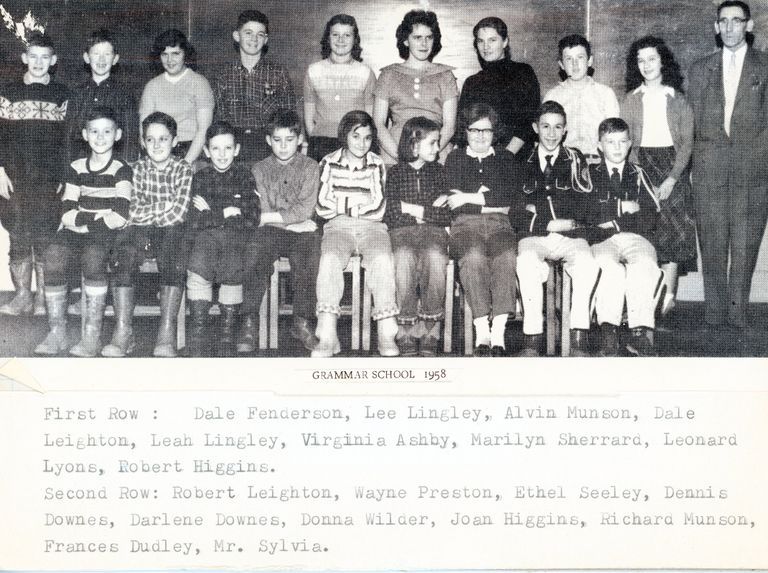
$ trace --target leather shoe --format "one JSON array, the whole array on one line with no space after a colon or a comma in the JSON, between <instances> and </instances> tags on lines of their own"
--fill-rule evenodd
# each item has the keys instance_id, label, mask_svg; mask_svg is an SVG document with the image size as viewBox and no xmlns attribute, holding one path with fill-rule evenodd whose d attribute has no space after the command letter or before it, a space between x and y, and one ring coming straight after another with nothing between
<instances>
[{"instance_id":1,"label":"leather shoe","mask_svg":"<svg viewBox=\"0 0 768 573\"><path fill-rule=\"evenodd\" d=\"M439 340L431 335L426 335L421 338L420 343L420 348L419 352L420 356L425 357L433 357L437 355L439 347Z\"/></svg>"},{"instance_id":2,"label":"leather shoe","mask_svg":"<svg viewBox=\"0 0 768 573\"><path fill-rule=\"evenodd\" d=\"M492 357L505 357L506 355L506 349L503 347L498 345L494 345L491 349L491 353Z\"/></svg>"},{"instance_id":3,"label":"leather shoe","mask_svg":"<svg viewBox=\"0 0 768 573\"><path fill-rule=\"evenodd\" d=\"M309 327L308 319L298 316L294 316L290 333L293 338L300 341L306 350L313 351L320 341Z\"/></svg>"},{"instance_id":4,"label":"leather shoe","mask_svg":"<svg viewBox=\"0 0 768 573\"><path fill-rule=\"evenodd\" d=\"M642 357L649 357L656 356L656 353L653 341L653 330L640 327L631 329L631 337L626 346L628 351L632 354Z\"/></svg>"},{"instance_id":5,"label":"leather shoe","mask_svg":"<svg viewBox=\"0 0 768 573\"><path fill-rule=\"evenodd\" d=\"M615 357L619 355L619 346L618 327L609 323L602 323L600 327L601 344L599 354L602 357Z\"/></svg>"},{"instance_id":6,"label":"leather shoe","mask_svg":"<svg viewBox=\"0 0 768 573\"><path fill-rule=\"evenodd\" d=\"M519 357L527 357L532 358L541 356L541 349L544 336L540 333L535 335L525 335L523 348L521 350L517 355Z\"/></svg>"},{"instance_id":7,"label":"leather shoe","mask_svg":"<svg viewBox=\"0 0 768 573\"><path fill-rule=\"evenodd\" d=\"M491 347L487 344L480 344L474 348L473 355L475 357L490 357L492 353L491 352Z\"/></svg>"},{"instance_id":8,"label":"leather shoe","mask_svg":"<svg viewBox=\"0 0 768 573\"><path fill-rule=\"evenodd\" d=\"M407 335L400 337L396 338L396 343L400 351L400 356L407 357L412 357L418 355L418 350L417 341L414 337L409 335Z\"/></svg>"}]
</instances>

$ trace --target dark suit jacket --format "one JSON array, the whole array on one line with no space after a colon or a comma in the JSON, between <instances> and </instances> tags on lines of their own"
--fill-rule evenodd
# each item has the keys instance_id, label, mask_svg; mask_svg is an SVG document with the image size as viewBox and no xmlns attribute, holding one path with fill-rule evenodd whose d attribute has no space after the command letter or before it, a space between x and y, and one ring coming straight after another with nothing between
<instances>
[{"instance_id":1,"label":"dark suit jacket","mask_svg":"<svg viewBox=\"0 0 768 573\"><path fill-rule=\"evenodd\" d=\"M766 184L768 180L768 56L749 47L745 57L731 121L730 138L724 130L724 97L722 75L722 52L718 51L695 62L689 72L688 99L694 111L694 136L693 173L696 192L726 188L728 184L753 187Z\"/></svg>"}]
</instances>

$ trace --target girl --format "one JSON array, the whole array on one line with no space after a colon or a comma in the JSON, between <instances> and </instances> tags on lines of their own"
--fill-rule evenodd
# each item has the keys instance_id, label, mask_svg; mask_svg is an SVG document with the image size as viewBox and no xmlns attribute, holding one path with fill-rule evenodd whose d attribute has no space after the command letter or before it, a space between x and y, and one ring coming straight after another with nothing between
<instances>
[{"instance_id":1,"label":"girl","mask_svg":"<svg viewBox=\"0 0 768 573\"><path fill-rule=\"evenodd\" d=\"M504 338L507 316L515 311L516 301L515 269L516 265L516 237L508 216L510 209L523 209L522 197L514 184L514 155L502 147L494 147L500 117L489 104L476 103L462 111L462 125L466 125L466 148L457 148L448 156L445 169L450 195L439 198L435 205L447 204L452 213L450 250L458 262L460 279L474 318L475 334L475 356L502 356L506 355Z\"/></svg>"},{"instance_id":2,"label":"girl","mask_svg":"<svg viewBox=\"0 0 768 573\"><path fill-rule=\"evenodd\" d=\"M386 192L387 204L384 221L389 228L394 256L397 297L400 308L397 344L403 356L433 356L437 353L445 293L445 277L448 258L448 235L444 227L450 224L450 210L446 207L434 207L433 203L447 190L442 166L436 160L439 152L440 126L427 118L419 116L408 120L403 127L398 149L399 163L388 172Z\"/></svg>"},{"instance_id":3,"label":"girl","mask_svg":"<svg viewBox=\"0 0 768 573\"><path fill-rule=\"evenodd\" d=\"M417 116L425 116L441 125L440 138L441 159L447 155L449 143L454 135L458 100L458 91L455 78L449 66L432 63L433 58L441 51L441 33L436 14L422 10L413 10L407 13L396 32L398 52L404 63L396 63L383 68L376 85L373 115L379 135L379 142L384 159L389 164L396 164L401 130L408 119ZM387 120L391 115L391 124L387 131Z\"/></svg>"},{"instance_id":4,"label":"girl","mask_svg":"<svg viewBox=\"0 0 768 573\"><path fill-rule=\"evenodd\" d=\"M147 83L141 97L139 109L140 121L155 111L164 112L174 118L178 127L178 142L174 154L191 165L201 154L205 140L206 131L212 122L214 107L214 96L207 79L187 66L195 60L195 50L181 31L171 29L162 33L155 39L152 49L152 57L158 59L164 72Z\"/></svg>"},{"instance_id":5,"label":"girl","mask_svg":"<svg viewBox=\"0 0 768 573\"><path fill-rule=\"evenodd\" d=\"M321 54L324 59L309 66L304 81L304 115L306 130L309 140L308 155L317 161L338 148L336 136L340 119L346 112L357 109L372 113L376 79L371 69L362 62L359 30L355 18L346 14L337 14L327 22L321 43Z\"/></svg>"},{"instance_id":6,"label":"girl","mask_svg":"<svg viewBox=\"0 0 768 573\"><path fill-rule=\"evenodd\" d=\"M397 333L396 317L399 313L396 296L392 250L386 226L382 221L386 205L384 194L385 173L382 158L369 151L377 133L372 118L366 112L357 110L346 113L339 122L338 136L344 147L324 157L320 164L321 182L316 213L326 221L316 286L318 323L316 332L319 342L311 356L329 357L341 351L336 328L344 286L343 271L352 255L359 253L371 287L375 306L372 316L377 323L379 353L383 356L398 356L399 351L394 339Z\"/></svg>"},{"instance_id":7,"label":"girl","mask_svg":"<svg viewBox=\"0 0 768 573\"><path fill-rule=\"evenodd\" d=\"M662 39L648 36L635 41L630 47L626 65L626 81L627 95L621 107L622 118L628 123L633 144L630 159L644 168L651 180L662 206L654 240L660 265L665 273L666 293L662 308L662 315L674 308L679 265L684 265L685 272L695 270L697 257L695 227L688 213L687 205L690 200L691 191L688 167L693 145L693 112L682 92L683 77L672 53Z\"/></svg>"}]
</instances>

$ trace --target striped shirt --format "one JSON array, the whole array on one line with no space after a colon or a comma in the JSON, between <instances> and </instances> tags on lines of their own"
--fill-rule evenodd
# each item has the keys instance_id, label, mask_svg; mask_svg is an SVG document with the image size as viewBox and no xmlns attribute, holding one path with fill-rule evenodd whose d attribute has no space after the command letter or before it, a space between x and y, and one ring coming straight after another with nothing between
<instances>
[{"instance_id":1,"label":"striped shirt","mask_svg":"<svg viewBox=\"0 0 768 573\"><path fill-rule=\"evenodd\" d=\"M105 214L112 211L122 219L123 227L127 222L130 206L132 179L132 169L122 161L113 157L108 164L99 170L91 170L89 158L81 158L71 163L67 173L62 201L64 214L74 211L75 226L86 226L90 233L110 231L103 218L95 219L97 214Z\"/></svg>"},{"instance_id":2,"label":"striped shirt","mask_svg":"<svg viewBox=\"0 0 768 573\"><path fill-rule=\"evenodd\" d=\"M373 221L382 221L387 202L384 197L385 174L384 163L378 155L368 151L365 157L363 166L359 168L351 167L344 154L345 149L342 148L324 157L320 164L320 179L321 183L316 211L320 217L330 220L342 213L355 218Z\"/></svg>"},{"instance_id":3,"label":"striped shirt","mask_svg":"<svg viewBox=\"0 0 768 573\"><path fill-rule=\"evenodd\" d=\"M172 157L165 169L158 169L147 156L133 164L133 191L130 208L130 224L136 226L170 227L184 222L189 207L192 176L192 168L186 161Z\"/></svg>"}]
</instances>

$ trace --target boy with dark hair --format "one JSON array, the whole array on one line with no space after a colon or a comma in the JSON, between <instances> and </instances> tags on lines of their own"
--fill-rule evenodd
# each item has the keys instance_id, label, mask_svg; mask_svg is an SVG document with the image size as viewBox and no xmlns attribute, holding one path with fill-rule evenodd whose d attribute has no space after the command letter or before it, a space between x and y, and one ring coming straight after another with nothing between
<instances>
[{"instance_id":1,"label":"boy with dark hair","mask_svg":"<svg viewBox=\"0 0 768 573\"><path fill-rule=\"evenodd\" d=\"M517 273L524 315L523 328L526 342L520 356L539 356L543 339L543 285L549 273L548 261L563 261L564 271L571 276L573 288L571 299L571 356L588 356L587 335L590 328L591 302L599 274L599 268L593 257L586 239L588 225L593 221L597 210L589 172L581 152L563 145L566 128L566 113L561 105L552 101L545 101L540 108L533 128L540 138L530 155L519 165L526 206L525 210L511 210L512 224L524 238L518 243Z\"/></svg>"},{"instance_id":2,"label":"boy with dark hair","mask_svg":"<svg viewBox=\"0 0 768 573\"><path fill-rule=\"evenodd\" d=\"M23 77L4 86L0 92L0 199L0 221L8 232L10 241L9 262L11 276L16 292L14 298L8 303L0 307L0 315L45 314L43 255L59 223L59 208L57 191L65 164L60 149L64 136L69 93L66 87L52 79L49 72L57 59L51 38L39 32L31 32L27 38L28 45L20 57L28 69ZM33 297L31 287L33 266L37 277L37 294Z\"/></svg>"},{"instance_id":3,"label":"boy with dark hair","mask_svg":"<svg viewBox=\"0 0 768 573\"><path fill-rule=\"evenodd\" d=\"M241 149L233 127L225 122L214 122L207 130L204 152L211 162L195 174L192 184L192 204L187 225L191 248L187 269L187 295L190 302L191 324L189 339L189 354L194 357L207 355L209 350L207 335L209 313L212 303L214 281L220 283L219 295L220 325L216 355L231 356L235 354L234 329L243 299L242 276L242 261L243 247L247 237L258 224L260 212L259 200L253 175L246 166L235 161Z\"/></svg>"},{"instance_id":4,"label":"boy with dark hair","mask_svg":"<svg viewBox=\"0 0 768 573\"><path fill-rule=\"evenodd\" d=\"M596 292L596 309L601 331L601 356L617 356L619 352L618 328L621 322L626 297L628 327L631 331L631 339L627 347L631 353L641 356L655 355L653 344L654 313L663 275L657 264L655 248L649 240L653 237L659 205L650 183L643 169L627 160L632 144L627 123L619 118L608 118L599 124L599 149L603 155L601 163L590 166L590 173L600 213L595 222L597 227L592 238L592 252L602 271Z\"/></svg>"},{"instance_id":5,"label":"boy with dark hair","mask_svg":"<svg viewBox=\"0 0 768 573\"><path fill-rule=\"evenodd\" d=\"M287 256L290 262L294 297L292 335L309 351L318 344L309 320L315 313L315 282L318 270L321 237L313 220L320 181L318 162L298 152L303 140L300 119L295 111L278 111L269 119L266 141L272 150L272 155L255 164L252 170L261 199L261 224L247 242L244 260L244 315L241 334L238 341L238 352L249 352L255 349L256 312L272 274L274 261L281 256Z\"/></svg>"},{"instance_id":6,"label":"boy with dark hair","mask_svg":"<svg viewBox=\"0 0 768 573\"><path fill-rule=\"evenodd\" d=\"M159 328L153 354L159 357L176 357L176 321L181 302L182 289L186 278L186 265L184 243L184 222L189 208L192 168L187 162L174 156L172 152L177 143L177 125L173 118L162 112L153 112L142 121L142 145L146 151L147 156L140 159L133 165L133 192L130 209L131 241L132 252L135 257L133 268L137 268L146 256L156 256L161 282L160 301L161 315Z\"/></svg>"},{"instance_id":7,"label":"boy with dark hair","mask_svg":"<svg viewBox=\"0 0 768 573\"><path fill-rule=\"evenodd\" d=\"M69 104L67 116L67 155L70 161L87 155L87 150L80 133L84 126L84 120L95 106L109 106L115 113L123 134L115 148L115 152L127 161L133 161L139 158L138 133L138 114L136 101L131 89L126 83L114 77L112 73L120 58L116 41L111 32L106 29L98 29L87 36L83 59L90 71L90 77L74 89Z\"/></svg>"},{"instance_id":8,"label":"boy with dark hair","mask_svg":"<svg viewBox=\"0 0 768 573\"><path fill-rule=\"evenodd\" d=\"M81 340L70 350L71 354L81 357L95 357L101 349L100 337L107 289L107 262L111 263L114 270L114 300L118 324L114 335L118 337L127 290L133 291L129 267L122 258L119 243L128 220L133 174L127 164L113 156L114 143L123 136L116 115L110 107L93 107L88 114L82 134L91 149L90 155L72 162L65 177L61 226L45 254L46 278L45 294L50 330L44 341L34 349L36 354L55 355L66 349L67 270L77 260L83 275L83 295L85 299L85 326ZM125 354L130 353L134 346L132 333L126 333Z\"/></svg>"},{"instance_id":9,"label":"boy with dark hair","mask_svg":"<svg viewBox=\"0 0 768 573\"><path fill-rule=\"evenodd\" d=\"M265 139L268 134L267 121L275 111L294 111L296 107L294 92L286 69L280 64L264 58L268 50L269 22L267 16L257 10L246 10L239 15L236 28L232 34L239 58L227 65L214 82L214 90L216 105L216 119L227 121L238 129L242 147L241 161L255 162L270 156L271 150Z\"/></svg>"},{"instance_id":10,"label":"boy with dark hair","mask_svg":"<svg viewBox=\"0 0 768 573\"><path fill-rule=\"evenodd\" d=\"M559 65L562 82L550 90L544 97L544 101L556 101L562 105L568 117L568 130L564 144L577 149L586 156L589 163L599 163L597 146L597 128L602 119L619 116L619 104L615 94L611 88L592 79L593 70L592 65L593 61L591 45L585 37L578 34L572 34L561 39L558 44Z\"/></svg>"}]
</instances>

